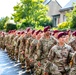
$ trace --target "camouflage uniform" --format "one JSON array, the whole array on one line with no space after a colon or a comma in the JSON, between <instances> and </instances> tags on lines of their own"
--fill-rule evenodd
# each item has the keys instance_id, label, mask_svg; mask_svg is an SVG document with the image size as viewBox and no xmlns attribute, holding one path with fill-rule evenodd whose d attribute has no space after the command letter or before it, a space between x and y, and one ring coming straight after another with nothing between
<instances>
[{"instance_id":1,"label":"camouflage uniform","mask_svg":"<svg viewBox=\"0 0 76 75\"><path fill-rule=\"evenodd\" d=\"M21 34L20 40L19 53L20 53L19 56L22 67L26 66L25 65L25 48L26 44L25 46L26 39L24 38L26 38L24 34L22 36Z\"/></svg>"},{"instance_id":2,"label":"camouflage uniform","mask_svg":"<svg viewBox=\"0 0 76 75\"><path fill-rule=\"evenodd\" d=\"M9 54L10 58L14 59L13 58L13 47L12 44L13 46L12 41L14 37L13 33L12 35L11 33L9 36L8 49L9 47Z\"/></svg>"},{"instance_id":3,"label":"camouflage uniform","mask_svg":"<svg viewBox=\"0 0 76 75\"><path fill-rule=\"evenodd\" d=\"M55 63L53 64L57 65L58 69L62 74L63 75L68 75L68 73L70 69L69 64L72 56L72 52L74 52L72 48L70 48L72 47L66 44L65 45L61 47L62 46L57 45L53 46L51 50L50 51L49 55L48 56L49 61ZM49 70L50 66L49 68L46 68ZM47 67L47 65L45 66Z\"/></svg>"},{"instance_id":4,"label":"camouflage uniform","mask_svg":"<svg viewBox=\"0 0 76 75\"><path fill-rule=\"evenodd\" d=\"M5 35L3 35L2 38L2 48L4 51L5 47Z\"/></svg>"},{"instance_id":5,"label":"camouflage uniform","mask_svg":"<svg viewBox=\"0 0 76 75\"><path fill-rule=\"evenodd\" d=\"M72 57L72 61L71 68L69 75L76 75L76 52L75 52Z\"/></svg>"},{"instance_id":6,"label":"camouflage uniform","mask_svg":"<svg viewBox=\"0 0 76 75\"><path fill-rule=\"evenodd\" d=\"M37 62L35 57L37 56L37 46L38 40L37 39L33 39L33 41L31 43L29 53L29 57L30 63L30 67L33 71L35 75L36 72L34 71L36 71L37 67Z\"/></svg>"},{"instance_id":7,"label":"camouflage uniform","mask_svg":"<svg viewBox=\"0 0 76 75\"><path fill-rule=\"evenodd\" d=\"M4 38L3 34L1 34L0 39L0 46L3 50L4 42Z\"/></svg>"},{"instance_id":8,"label":"camouflage uniform","mask_svg":"<svg viewBox=\"0 0 76 75\"><path fill-rule=\"evenodd\" d=\"M9 55L9 50L8 45L9 37L8 33L5 37L5 44L8 55Z\"/></svg>"},{"instance_id":9,"label":"camouflage uniform","mask_svg":"<svg viewBox=\"0 0 76 75\"><path fill-rule=\"evenodd\" d=\"M17 40L16 48L15 52L16 56L16 59L19 63L19 52L20 40L20 34Z\"/></svg>"},{"instance_id":10,"label":"camouflage uniform","mask_svg":"<svg viewBox=\"0 0 76 75\"><path fill-rule=\"evenodd\" d=\"M71 39L68 44L74 49L75 52L76 50L76 38L71 38Z\"/></svg>"},{"instance_id":11,"label":"camouflage uniform","mask_svg":"<svg viewBox=\"0 0 76 75\"><path fill-rule=\"evenodd\" d=\"M14 61L14 56L15 50L14 41L13 40L15 36L16 35L12 34L11 41L11 57Z\"/></svg>"},{"instance_id":12,"label":"camouflage uniform","mask_svg":"<svg viewBox=\"0 0 76 75\"><path fill-rule=\"evenodd\" d=\"M17 34L13 40L14 46L14 58L17 62L18 58L18 51L17 42L18 37L19 39L19 34L18 36Z\"/></svg>"},{"instance_id":13,"label":"camouflage uniform","mask_svg":"<svg viewBox=\"0 0 76 75\"><path fill-rule=\"evenodd\" d=\"M28 58L25 58L26 62L25 60L26 68L27 69L31 68L30 67L30 61L29 57L30 53L29 50L30 52L30 45L33 40L33 38L31 37L29 37L26 42L26 43L25 56Z\"/></svg>"},{"instance_id":14,"label":"camouflage uniform","mask_svg":"<svg viewBox=\"0 0 76 75\"><path fill-rule=\"evenodd\" d=\"M36 75L40 75L40 73L39 70L41 71L42 70L42 74L44 70L44 67L46 63L47 58L48 54L52 46L54 45L57 44L57 41L54 38L53 36L50 36L50 38L49 39L47 39L45 37L43 37L38 41L38 44L37 44L37 59L36 60L38 61L38 64L40 62L41 63L41 66L39 67L38 72L39 72L39 74ZM42 69L40 70L40 69Z\"/></svg>"}]
</instances>

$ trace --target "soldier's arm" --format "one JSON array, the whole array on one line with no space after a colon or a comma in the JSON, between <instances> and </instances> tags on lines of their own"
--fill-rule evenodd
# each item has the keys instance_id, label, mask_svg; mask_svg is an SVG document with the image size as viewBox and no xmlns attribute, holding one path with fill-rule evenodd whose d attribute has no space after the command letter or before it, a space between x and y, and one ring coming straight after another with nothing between
<instances>
[{"instance_id":1,"label":"soldier's arm","mask_svg":"<svg viewBox=\"0 0 76 75\"><path fill-rule=\"evenodd\" d=\"M42 50L41 52L42 45L40 39L37 44L37 60L40 60L41 58Z\"/></svg>"},{"instance_id":2,"label":"soldier's arm","mask_svg":"<svg viewBox=\"0 0 76 75\"><path fill-rule=\"evenodd\" d=\"M29 37L26 41L26 47L25 54L28 54L29 52L29 47L30 39Z\"/></svg>"},{"instance_id":3,"label":"soldier's arm","mask_svg":"<svg viewBox=\"0 0 76 75\"><path fill-rule=\"evenodd\" d=\"M72 47L70 46L69 45L70 48L67 59L67 65L69 63L71 67L73 63L72 58L74 54L74 51Z\"/></svg>"},{"instance_id":4,"label":"soldier's arm","mask_svg":"<svg viewBox=\"0 0 76 75\"><path fill-rule=\"evenodd\" d=\"M50 51L48 55L48 60L52 62L54 60L55 54L53 46L50 50Z\"/></svg>"},{"instance_id":5,"label":"soldier's arm","mask_svg":"<svg viewBox=\"0 0 76 75\"><path fill-rule=\"evenodd\" d=\"M55 45L59 42L54 36L51 36L53 40Z\"/></svg>"},{"instance_id":6,"label":"soldier's arm","mask_svg":"<svg viewBox=\"0 0 76 75\"><path fill-rule=\"evenodd\" d=\"M32 55L35 49L35 45L33 41L32 41L30 45L30 49L29 54Z\"/></svg>"}]
</instances>

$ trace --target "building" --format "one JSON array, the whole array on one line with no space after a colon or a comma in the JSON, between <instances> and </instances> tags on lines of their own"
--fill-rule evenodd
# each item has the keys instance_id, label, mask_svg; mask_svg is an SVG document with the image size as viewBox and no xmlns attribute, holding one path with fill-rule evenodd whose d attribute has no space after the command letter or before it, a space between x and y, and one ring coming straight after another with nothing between
<instances>
[{"instance_id":1,"label":"building","mask_svg":"<svg viewBox=\"0 0 76 75\"><path fill-rule=\"evenodd\" d=\"M60 23L60 14L59 10L62 8L60 4L55 0L51 0L46 4L48 4L49 10L47 15L51 17L52 17L53 21L53 26L55 26Z\"/></svg>"},{"instance_id":2,"label":"building","mask_svg":"<svg viewBox=\"0 0 76 75\"><path fill-rule=\"evenodd\" d=\"M70 0L64 7L59 10L60 12L60 22L62 22L66 21L66 15L65 17L66 12L68 12L72 11L73 7L73 3L75 3L76 1L76 0Z\"/></svg>"},{"instance_id":3,"label":"building","mask_svg":"<svg viewBox=\"0 0 76 75\"><path fill-rule=\"evenodd\" d=\"M76 0L70 0L64 7L60 7L62 6L56 1L58 0L49 0L51 1L47 2L48 7L49 5L49 10L47 15L51 17L52 17L53 21L53 26L56 26L60 23L66 21L66 16L65 15L67 11L71 11L73 8L73 3L76 2Z\"/></svg>"}]
</instances>

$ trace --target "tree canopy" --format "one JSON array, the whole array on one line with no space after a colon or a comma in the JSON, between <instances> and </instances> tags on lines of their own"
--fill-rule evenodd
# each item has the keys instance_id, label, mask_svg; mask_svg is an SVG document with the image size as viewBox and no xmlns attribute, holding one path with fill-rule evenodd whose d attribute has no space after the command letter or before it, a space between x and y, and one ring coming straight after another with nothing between
<instances>
[{"instance_id":1,"label":"tree canopy","mask_svg":"<svg viewBox=\"0 0 76 75\"><path fill-rule=\"evenodd\" d=\"M70 24L68 24L70 28L75 29L76 29L76 3L74 3L73 6L74 7L72 11L67 13L66 15L67 19L67 22Z\"/></svg>"},{"instance_id":2,"label":"tree canopy","mask_svg":"<svg viewBox=\"0 0 76 75\"><path fill-rule=\"evenodd\" d=\"M51 19L47 16L46 16L48 9L47 5L45 5L43 4L44 0L20 0L20 2L15 6L14 7L14 11L15 11L12 15L12 16L14 20L17 24L18 26L16 27L23 28L29 26L33 27L40 26L44 26L52 24L51 23Z\"/></svg>"},{"instance_id":3,"label":"tree canopy","mask_svg":"<svg viewBox=\"0 0 76 75\"><path fill-rule=\"evenodd\" d=\"M0 20L0 30L4 30L4 26L6 22L9 18L6 16L7 17L2 17Z\"/></svg>"}]
</instances>

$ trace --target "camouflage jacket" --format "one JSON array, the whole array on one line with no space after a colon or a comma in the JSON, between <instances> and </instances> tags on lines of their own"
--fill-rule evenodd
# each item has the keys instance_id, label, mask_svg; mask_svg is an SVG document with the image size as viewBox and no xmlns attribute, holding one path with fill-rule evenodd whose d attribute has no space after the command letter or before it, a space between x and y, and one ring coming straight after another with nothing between
<instances>
[{"instance_id":1,"label":"camouflage jacket","mask_svg":"<svg viewBox=\"0 0 76 75\"><path fill-rule=\"evenodd\" d=\"M62 46L57 45L53 46L50 51L48 57L49 61L54 63L58 66L59 70L64 70L65 67L69 66L70 61L72 57L72 54L74 51L71 46L70 46L66 44L65 45L61 47Z\"/></svg>"},{"instance_id":2,"label":"camouflage jacket","mask_svg":"<svg viewBox=\"0 0 76 75\"><path fill-rule=\"evenodd\" d=\"M75 52L76 50L76 38L72 38L69 42L68 44L74 49Z\"/></svg>"},{"instance_id":3,"label":"camouflage jacket","mask_svg":"<svg viewBox=\"0 0 76 75\"><path fill-rule=\"evenodd\" d=\"M37 60L41 60L47 58L49 52L53 45L54 46L56 43L57 45L57 41L53 38L55 37L50 36L50 37L51 38L47 39L44 37L39 40L38 39L37 50L37 57L38 55Z\"/></svg>"}]
</instances>

